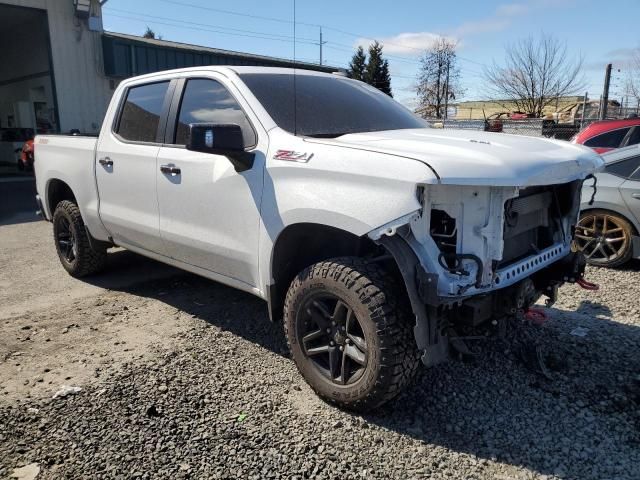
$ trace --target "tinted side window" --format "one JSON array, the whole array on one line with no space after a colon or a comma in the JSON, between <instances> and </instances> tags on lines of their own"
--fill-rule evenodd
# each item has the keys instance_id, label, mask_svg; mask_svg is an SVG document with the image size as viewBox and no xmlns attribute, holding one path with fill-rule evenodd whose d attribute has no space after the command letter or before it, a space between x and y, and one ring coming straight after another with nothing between
<instances>
[{"instance_id":1,"label":"tinted side window","mask_svg":"<svg viewBox=\"0 0 640 480\"><path fill-rule=\"evenodd\" d=\"M633 131L629 137L629 139L626 145L628 146L635 145L639 143L640 143L640 126L636 126Z\"/></svg>"},{"instance_id":2,"label":"tinted side window","mask_svg":"<svg viewBox=\"0 0 640 480\"><path fill-rule=\"evenodd\" d=\"M176 128L175 143L179 145L186 145L189 131L189 124L205 123L222 124L236 124L241 127L246 145L255 145L256 141L255 134L244 112L235 99L222 84L214 80L206 79L192 79L187 82L182 99Z\"/></svg>"},{"instance_id":3,"label":"tinted side window","mask_svg":"<svg viewBox=\"0 0 640 480\"><path fill-rule=\"evenodd\" d=\"M618 148L624 137L629 132L630 128L622 128L615 130L609 132L598 135L586 141L584 145L589 147L612 148Z\"/></svg>"},{"instance_id":4,"label":"tinted side window","mask_svg":"<svg viewBox=\"0 0 640 480\"><path fill-rule=\"evenodd\" d=\"M169 82L161 82L152 84L133 87L128 90L127 97L124 105L116 132L125 140L145 142L156 142L156 136L164 100L169 84Z\"/></svg>"},{"instance_id":5,"label":"tinted side window","mask_svg":"<svg viewBox=\"0 0 640 480\"><path fill-rule=\"evenodd\" d=\"M630 178L636 169L637 170L640 166L640 156L638 157L634 157L614 163L610 164L605 167L605 172L613 174L622 177L626 178Z\"/></svg>"}]
</instances>

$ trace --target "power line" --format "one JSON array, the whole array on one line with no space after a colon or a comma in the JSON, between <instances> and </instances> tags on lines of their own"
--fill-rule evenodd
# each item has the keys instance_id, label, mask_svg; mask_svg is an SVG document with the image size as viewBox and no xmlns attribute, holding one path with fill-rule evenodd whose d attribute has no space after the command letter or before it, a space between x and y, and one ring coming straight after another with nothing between
<instances>
[{"instance_id":1,"label":"power line","mask_svg":"<svg viewBox=\"0 0 640 480\"><path fill-rule=\"evenodd\" d=\"M174 0L158 0L166 3L208 11L212 11L237 16L289 24L294 22L291 20L245 13L229 10L206 6ZM373 41L378 41L375 38L344 30L338 28L320 24L301 22L298 21L297 24L320 28L353 37ZM380 43L412 50L423 53L425 49L404 44L386 41ZM414 63L420 63L416 60L405 57L386 55L388 57L403 61ZM460 60L475 64L484 67L487 66L480 62L464 57L457 55ZM329 42L341 46L347 46L336 42ZM354 49L350 44L347 48Z\"/></svg>"},{"instance_id":2,"label":"power line","mask_svg":"<svg viewBox=\"0 0 640 480\"><path fill-rule=\"evenodd\" d=\"M173 0L158 0L166 3L209 11L213 11L226 14L251 18L289 24L294 23L292 20L270 17L244 13L228 10L205 6L184 2ZM316 27L320 27L322 25L302 22L296 22L296 24Z\"/></svg>"},{"instance_id":3,"label":"power line","mask_svg":"<svg viewBox=\"0 0 640 480\"><path fill-rule=\"evenodd\" d=\"M148 23L168 26L178 28L211 32L226 35L237 36L260 39L277 41L294 44L293 40L257 35L229 32L207 28L192 26L187 27L186 25L182 25L155 20L148 21L146 18L137 18L114 14L109 14L113 17L127 19L141 22L142 23ZM305 42L297 42L312 45L317 45L317 43Z\"/></svg>"},{"instance_id":4,"label":"power line","mask_svg":"<svg viewBox=\"0 0 640 480\"><path fill-rule=\"evenodd\" d=\"M263 32L234 28L211 24L195 22L171 18L153 15L110 7L105 7L105 10L112 11L144 17L182 23L192 25L215 28L225 30L271 37L284 39L293 42L293 37L289 35L274 34L267 32ZM312 39L296 37L296 41L300 40L318 44L317 41Z\"/></svg>"}]
</instances>

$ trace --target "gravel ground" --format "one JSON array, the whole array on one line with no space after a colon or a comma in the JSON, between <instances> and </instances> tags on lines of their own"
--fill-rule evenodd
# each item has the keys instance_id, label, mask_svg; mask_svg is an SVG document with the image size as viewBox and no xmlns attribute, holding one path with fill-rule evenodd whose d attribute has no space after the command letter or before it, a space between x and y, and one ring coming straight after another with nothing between
<instances>
[{"instance_id":1,"label":"gravel ground","mask_svg":"<svg viewBox=\"0 0 640 480\"><path fill-rule=\"evenodd\" d=\"M35 223L0 227L0 283L5 293L0 293L0 479L27 465L41 469L37 478L381 478L538 479L640 479L640 262L619 270L589 270L589 279L601 284L600 292L590 293L573 286L562 287L560 301L548 312L549 320L541 326L519 326L519 339L543 345L551 378L535 373L516 353L516 342L488 342L477 359L421 370L413 386L391 405L365 416L343 412L318 400L299 376L287 353L280 326L268 323L265 305L254 297L190 275L178 274L124 252L112 256L106 279L90 285L69 278L53 261L48 224ZM83 388L77 394L51 399L62 384ZM31 270L47 272L31 280ZM5 294L7 286L21 295Z\"/></svg>"}]
</instances>

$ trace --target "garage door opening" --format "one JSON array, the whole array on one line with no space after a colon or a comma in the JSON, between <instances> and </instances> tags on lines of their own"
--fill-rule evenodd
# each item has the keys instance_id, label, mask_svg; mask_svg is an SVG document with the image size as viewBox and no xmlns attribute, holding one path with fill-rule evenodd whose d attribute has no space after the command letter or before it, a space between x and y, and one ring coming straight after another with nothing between
<instances>
[{"instance_id":1,"label":"garage door opening","mask_svg":"<svg viewBox=\"0 0 640 480\"><path fill-rule=\"evenodd\" d=\"M5 5L0 5L0 94L0 174L10 174L18 172L20 152L25 141L33 137L35 133L55 133L59 131L51 53L47 14L45 10Z\"/></svg>"}]
</instances>

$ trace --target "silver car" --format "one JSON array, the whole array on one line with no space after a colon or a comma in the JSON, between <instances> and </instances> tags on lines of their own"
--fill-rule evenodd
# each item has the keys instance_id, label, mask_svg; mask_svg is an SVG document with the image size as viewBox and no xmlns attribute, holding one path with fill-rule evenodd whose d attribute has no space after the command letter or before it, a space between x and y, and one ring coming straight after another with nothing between
<instances>
[{"instance_id":1,"label":"silver car","mask_svg":"<svg viewBox=\"0 0 640 480\"><path fill-rule=\"evenodd\" d=\"M576 229L576 245L583 251L588 262L593 265L609 267L618 267L632 258L640 258L640 144L612 151L604 154L605 164L604 170L596 175L597 179L595 198L593 204L589 204L594 192L591 181L585 182L582 193L580 220Z\"/></svg>"}]
</instances>

